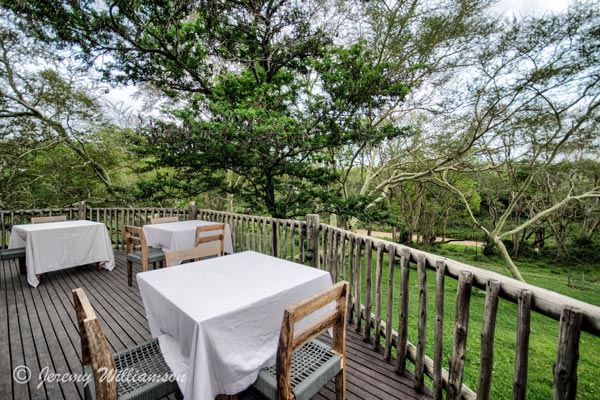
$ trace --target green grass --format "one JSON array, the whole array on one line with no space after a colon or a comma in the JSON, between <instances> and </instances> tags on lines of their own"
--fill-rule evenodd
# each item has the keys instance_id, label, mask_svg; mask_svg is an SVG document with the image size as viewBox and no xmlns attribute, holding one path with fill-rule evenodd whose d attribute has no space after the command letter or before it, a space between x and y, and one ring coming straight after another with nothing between
<instances>
[{"instance_id":1,"label":"green grass","mask_svg":"<svg viewBox=\"0 0 600 400\"><path fill-rule=\"evenodd\" d=\"M532 311L529 358L528 399L552 399L553 373L558 337L558 322ZM491 399L506 399L512 397L517 317L517 305L501 299L498 308L494 346L494 366ZM518 264L525 279L531 284L555 291L592 304L600 305L600 282L587 270L592 279L577 282L581 288L568 287L569 276L579 277L581 270L565 267L548 267L548 260L531 260ZM465 364L464 384L476 391L479 373L480 339L485 299L485 292L474 288L471 297L469 331ZM585 399L600 398L600 391L596 386L597 378L596 374L600 369L600 338L583 332L580 341L580 358L578 366L578 398ZM500 259L483 257L479 248L477 257L474 248L451 244L424 250L475 266L508 275ZM453 334L457 281L446 278L445 283L444 342L444 368L448 369ZM412 265L410 270L409 321L409 341L416 345L418 306L418 287L416 266ZM427 345L426 354L433 359L433 348L435 304L435 271L427 271L428 300ZM400 269L397 264L394 269L394 329L398 329L398 293ZM388 267L386 255L382 281L383 319L386 313ZM375 309L375 261L373 267L373 313ZM364 305L365 274L363 268L362 280Z\"/></svg>"}]
</instances>

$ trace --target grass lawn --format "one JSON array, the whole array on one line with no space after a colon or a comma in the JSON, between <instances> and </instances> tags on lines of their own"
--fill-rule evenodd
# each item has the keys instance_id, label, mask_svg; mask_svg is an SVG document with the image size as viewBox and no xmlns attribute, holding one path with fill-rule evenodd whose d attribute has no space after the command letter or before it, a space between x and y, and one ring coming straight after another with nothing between
<instances>
[{"instance_id":1,"label":"grass lawn","mask_svg":"<svg viewBox=\"0 0 600 400\"><path fill-rule=\"evenodd\" d=\"M558 322L532 311L529 358L528 399L552 399L553 373L558 337ZM517 263L525 279L530 283L596 305L600 305L600 282L588 267L574 271L565 267L547 267L548 259L537 262ZM517 305L500 298L497 317L494 347L494 366L491 399L512 399L514 364L514 350L516 341ZM598 378L596 374L600 369L600 339L584 332L580 340L580 358L578 366L578 399L600 399L600 390L597 386ZM471 299L469 332L467 346L464 383L476 391L479 372L479 362L480 338L486 292L473 288ZM479 257L475 258L475 248L457 245L443 245L423 250L475 266L509 275L501 260L482 256L479 248ZM445 282L444 367L448 369L453 334L457 281L447 278ZM409 318L409 341L416 345L418 306L418 287L416 266L411 265L410 277ZM433 348L435 305L435 271L427 271L428 297L427 345L426 354L433 359ZM395 282L394 291L395 302L393 328L398 330L397 311L400 268L396 264L394 278ZM387 301L387 262L383 277L383 301ZM373 304L375 304L375 273L373 269ZM569 279L576 284L578 288L568 287ZM384 315L387 306L383 304ZM365 281L363 272L363 290Z\"/></svg>"}]
</instances>

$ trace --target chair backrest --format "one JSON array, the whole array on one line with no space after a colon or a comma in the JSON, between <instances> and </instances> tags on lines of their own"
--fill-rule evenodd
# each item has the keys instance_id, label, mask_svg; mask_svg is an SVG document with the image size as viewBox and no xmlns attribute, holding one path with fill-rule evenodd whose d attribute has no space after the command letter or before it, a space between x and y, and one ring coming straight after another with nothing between
<instances>
[{"instance_id":1,"label":"chair backrest","mask_svg":"<svg viewBox=\"0 0 600 400\"><path fill-rule=\"evenodd\" d=\"M200 258L218 255L220 248L217 244L216 248L213 244L213 246L201 246L188 249L185 249L168 252L165 252L165 263L167 267L171 266L175 263L179 263L184 261L193 260L195 261L200 259Z\"/></svg>"},{"instance_id":2,"label":"chair backrest","mask_svg":"<svg viewBox=\"0 0 600 400\"><path fill-rule=\"evenodd\" d=\"M225 229L226 225L223 223L216 223L208 225L200 226L196 227L195 244L196 247L204 247L210 249L211 253L207 255L213 255L222 256L224 253Z\"/></svg>"},{"instance_id":3,"label":"chair backrest","mask_svg":"<svg viewBox=\"0 0 600 400\"><path fill-rule=\"evenodd\" d=\"M178 222L179 220L177 216L174 216L170 217L150 217L150 224L170 223L171 222Z\"/></svg>"},{"instance_id":4,"label":"chair backrest","mask_svg":"<svg viewBox=\"0 0 600 400\"><path fill-rule=\"evenodd\" d=\"M294 305L286 309L283 316L279 341L276 357L277 391L281 398L292 399L291 368L293 351L328 329L333 327L333 339L332 350L342 356L342 366L345 366L345 340L346 314L349 289L349 282L341 281L324 291L308 299ZM301 320L334 301L336 302L335 309L311 322L297 333L294 329L295 323Z\"/></svg>"},{"instance_id":5,"label":"chair backrest","mask_svg":"<svg viewBox=\"0 0 600 400\"><path fill-rule=\"evenodd\" d=\"M129 225L125 225L123 228L123 235L125 242L127 255L135 251L135 246L139 246L141 251L141 255L142 271L148 271L148 247L143 229L142 228Z\"/></svg>"},{"instance_id":6,"label":"chair backrest","mask_svg":"<svg viewBox=\"0 0 600 400\"><path fill-rule=\"evenodd\" d=\"M80 287L72 291L77 320L79 328L82 350L82 360L84 367L91 366L93 371L96 393L96 399L108 400L117 398L117 383L116 379L105 379L108 377L112 377L116 376L116 368L113 357L106 339L102 331L93 309L85 293Z\"/></svg>"},{"instance_id":7,"label":"chair backrest","mask_svg":"<svg viewBox=\"0 0 600 400\"><path fill-rule=\"evenodd\" d=\"M31 219L31 223L33 224L38 223L57 222L61 221L65 221L67 220L65 215L55 215L57 216L37 217L32 217Z\"/></svg>"}]
</instances>

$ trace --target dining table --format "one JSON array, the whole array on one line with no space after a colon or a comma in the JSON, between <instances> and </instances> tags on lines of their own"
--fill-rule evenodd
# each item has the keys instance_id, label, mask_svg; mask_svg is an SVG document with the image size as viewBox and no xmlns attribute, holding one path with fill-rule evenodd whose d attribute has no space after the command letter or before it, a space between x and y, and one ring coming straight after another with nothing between
<instances>
[{"instance_id":1,"label":"dining table","mask_svg":"<svg viewBox=\"0 0 600 400\"><path fill-rule=\"evenodd\" d=\"M274 365L282 318L286 308L331 287L332 280L329 272L251 251L193 262L169 268L154 270L136 274L152 337L158 338L161 350L166 362L176 377L184 398L213 400L218 394L231 395L241 392L254 382L261 368ZM297 329L331 309L335 306L331 304L297 324Z\"/></svg>"},{"instance_id":2,"label":"dining table","mask_svg":"<svg viewBox=\"0 0 600 400\"><path fill-rule=\"evenodd\" d=\"M106 270L112 270L115 266L114 254L111 241L105 224L87 220L65 221L16 225L12 226L8 248L25 247L25 259L28 284L36 288L39 284L39 275L48 272L94 263L100 263Z\"/></svg>"},{"instance_id":3,"label":"dining table","mask_svg":"<svg viewBox=\"0 0 600 400\"><path fill-rule=\"evenodd\" d=\"M148 246L153 247L160 248L165 252L194 248L195 243L196 227L214 224L215 222L200 220L188 220L186 221L173 222L154 224L148 224L143 226L143 230ZM233 248L230 227L226 224L225 229L224 252L229 254L233 253ZM211 235L211 232L205 232L204 235Z\"/></svg>"}]
</instances>

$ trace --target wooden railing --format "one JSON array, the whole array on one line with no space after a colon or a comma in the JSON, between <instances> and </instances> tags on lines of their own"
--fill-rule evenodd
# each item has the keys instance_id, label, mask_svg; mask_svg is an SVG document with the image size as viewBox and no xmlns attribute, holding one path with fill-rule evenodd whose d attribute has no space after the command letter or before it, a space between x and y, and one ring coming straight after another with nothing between
<instances>
[{"instance_id":1,"label":"wooden railing","mask_svg":"<svg viewBox=\"0 0 600 400\"><path fill-rule=\"evenodd\" d=\"M173 208L88 208L82 203L76 208L44 210L0 211L0 224L3 248L8 242L10 228L13 224L28 223L32 216L64 214L71 219L88 219L106 223L115 248L123 248L122 226L126 224L141 226L152 216L178 216L182 219L200 219L229 223L235 252L251 250L306 264L329 271L334 281L346 279L350 282L349 318L365 341L383 353L383 358L393 361L398 374L406 372L410 361L415 379L414 386L417 391L425 391L426 376L430 378L434 399L441 399L444 391L447 399L489 399L493 367L495 319L500 299L516 304L517 334L512 399L526 399L529 343L530 313L535 312L560 322L554 370L554 399L574 399L577 388L577 367L580 332L586 332L600 337L600 308L574 299L491 272L398 244L358 234L320 223L318 215L308 215L305 221L278 219L198 209L192 202L187 209ZM463 379L471 295L473 287L485 291L485 306L481 331L480 366L476 392L463 384ZM453 337L448 371L443 367L444 337L444 304L445 284L448 279L457 281ZM409 342L409 300L414 289L417 293L418 310L416 343ZM427 354L428 301L434 301L434 319L433 354ZM416 269L417 288L409 286L410 269ZM427 279L434 279L435 293L428 292Z\"/></svg>"}]
</instances>

